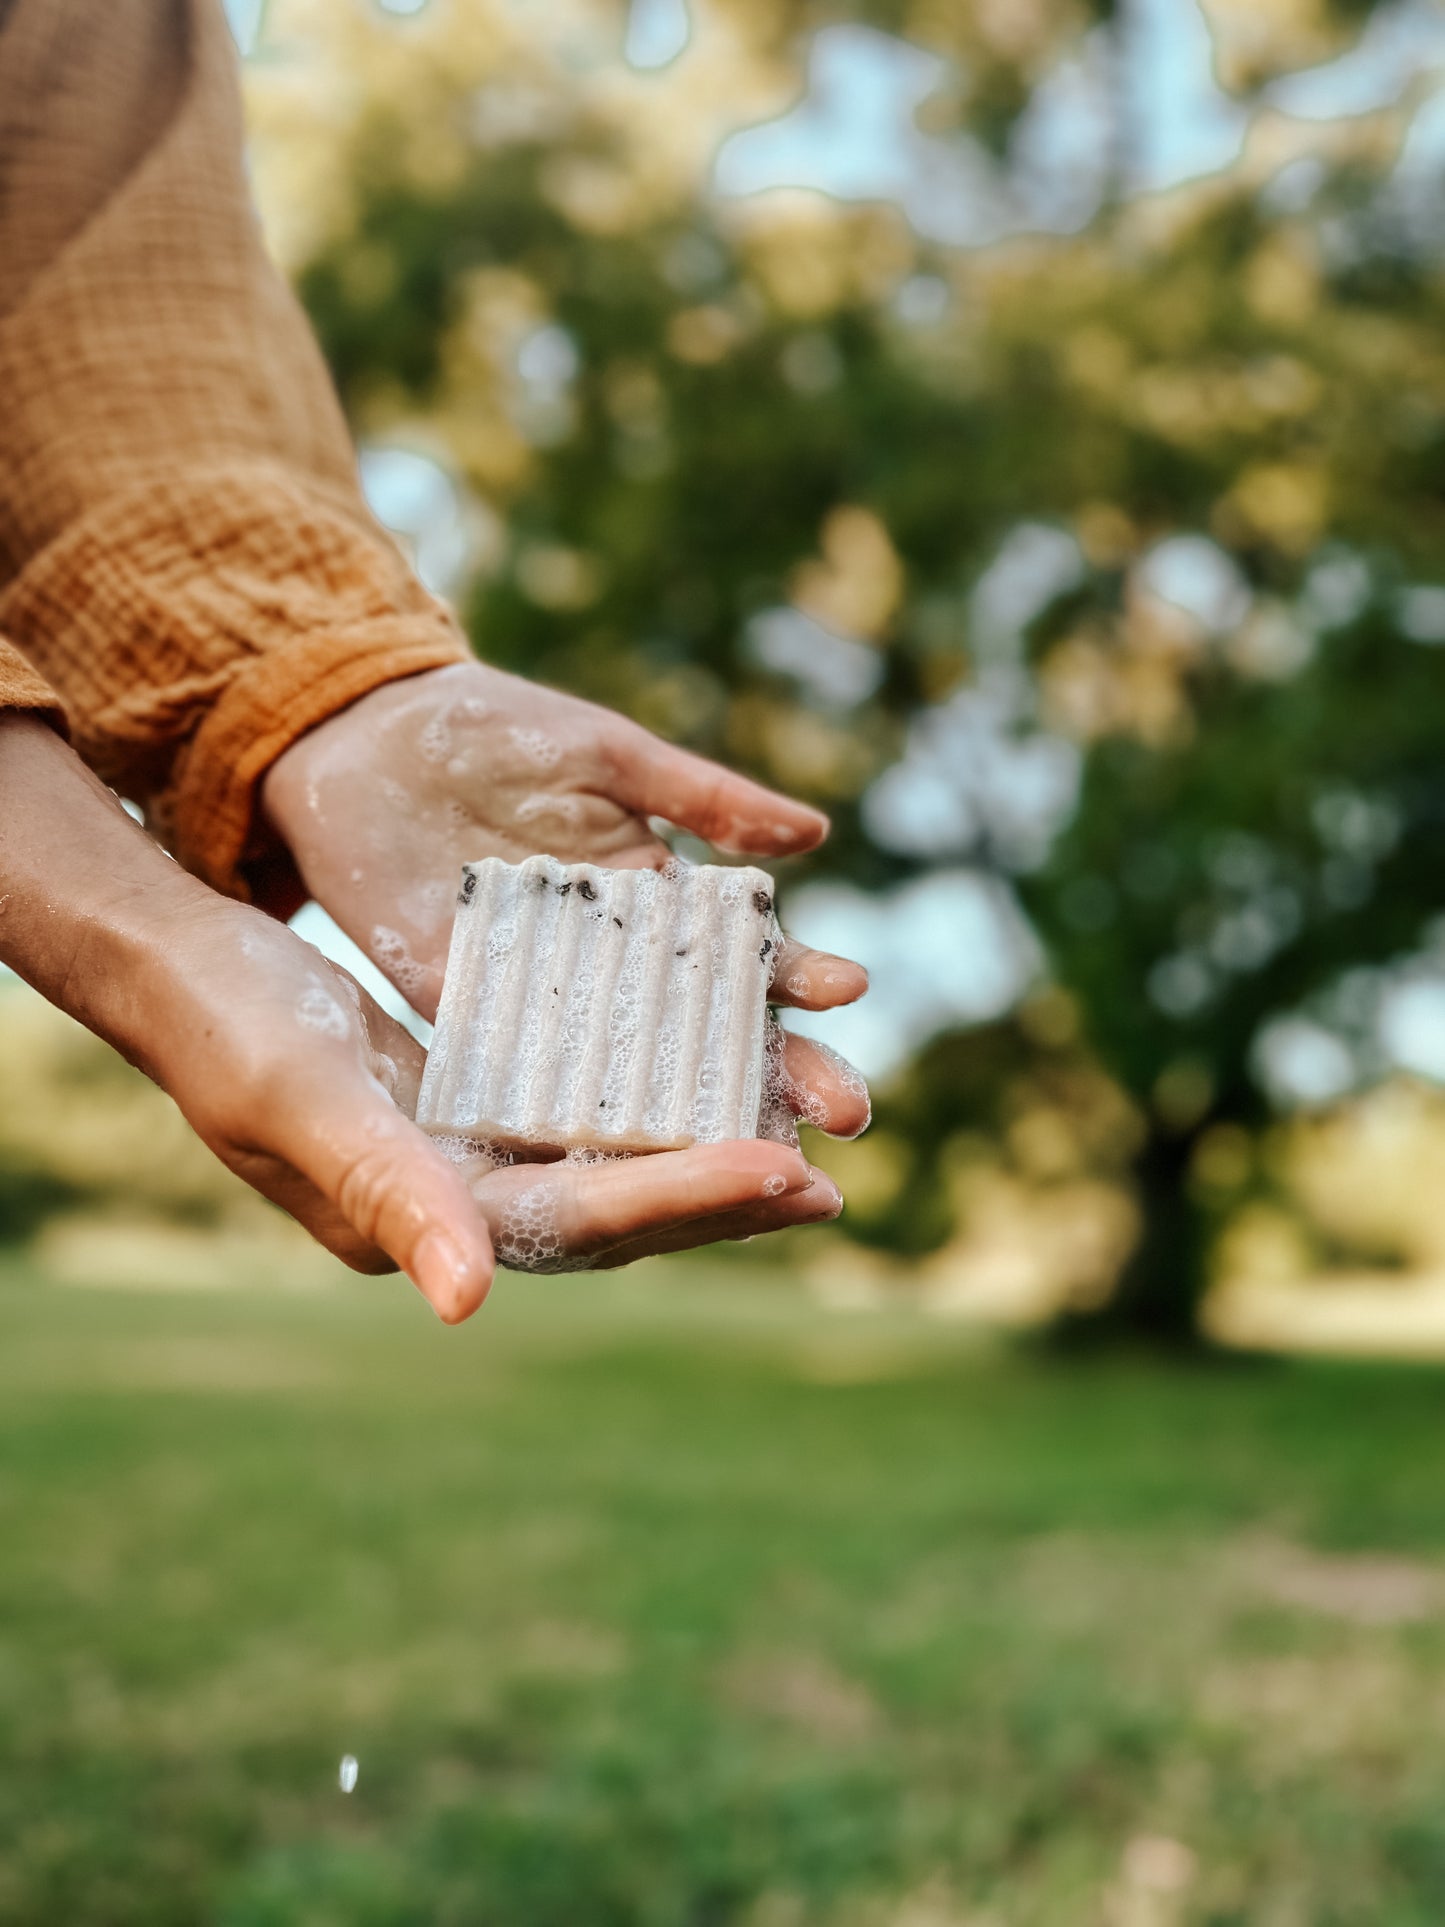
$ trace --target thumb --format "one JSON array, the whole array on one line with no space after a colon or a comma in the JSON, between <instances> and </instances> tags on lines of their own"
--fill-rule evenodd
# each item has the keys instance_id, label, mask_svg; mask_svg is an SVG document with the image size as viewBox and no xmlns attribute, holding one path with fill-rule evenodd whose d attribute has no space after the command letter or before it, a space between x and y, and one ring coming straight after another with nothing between
<instances>
[{"instance_id":1,"label":"thumb","mask_svg":"<svg viewBox=\"0 0 1445 1927\"><path fill-rule=\"evenodd\" d=\"M751 854L781 855L810 850L822 842L830 828L828 818L822 813L710 761L669 744L637 725L620 724L609 742L612 799L641 816L658 815L726 850Z\"/></svg>"},{"instance_id":2,"label":"thumb","mask_svg":"<svg viewBox=\"0 0 1445 1927\"><path fill-rule=\"evenodd\" d=\"M321 1089L295 1093L277 1121L278 1151L331 1203L361 1239L385 1252L412 1280L443 1321L455 1325L473 1314L485 1299L495 1270L490 1234L462 1176L428 1136L399 1111L372 1077L341 1080L331 1077Z\"/></svg>"}]
</instances>

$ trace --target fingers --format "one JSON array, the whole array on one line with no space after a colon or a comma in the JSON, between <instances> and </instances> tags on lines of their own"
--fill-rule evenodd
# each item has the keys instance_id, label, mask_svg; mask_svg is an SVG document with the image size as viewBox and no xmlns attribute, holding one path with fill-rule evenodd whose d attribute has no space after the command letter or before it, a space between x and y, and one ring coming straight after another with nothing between
<instances>
[{"instance_id":1,"label":"fingers","mask_svg":"<svg viewBox=\"0 0 1445 1927\"><path fill-rule=\"evenodd\" d=\"M830 1221L839 1215L843 1206L842 1194L827 1175L815 1169L813 1184L802 1192L778 1197L764 1204L694 1221L612 1247L593 1261L596 1269L614 1269L648 1256L662 1255L717 1242L742 1240L788 1228Z\"/></svg>"},{"instance_id":2,"label":"fingers","mask_svg":"<svg viewBox=\"0 0 1445 1927\"><path fill-rule=\"evenodd\" d=\"M513 1268L555 1270L624 1242L806 1192L815 1175L798 1152L761 1140L704 1146L597 1165L560 1164L517 1166L492 1174L478 1185L475 1194L492 1223L498 1257Z\"/></svg>"},{"instance_id":3,"label":"fingers","mask_svg":"<svg viewBox=\"0 0 1445 1927\"><path fill-rule=\"evenodd\" d=\"M810 1038L786 1033L776 1060L782 1101L794 1115L832 1137L849 1139L859 1136L871 1122L871 1102L865 1081L852 1065L828 1047Z\"/></svg>"},{"instance_id":4,"label":"fingers","mask_svg":"<svg viewBox=\"0 0 1445 1927\"><path fill-rule=\"evenodd\" d=\"M814 848L826 837L830 823L823 813L755 783L712 762L667 744L647 731L619 720L606 741L614 799L641 816L658 815L725 850L760 855L792 854Z\"/></svg>"},{"instance_id":5,"label":"fingers","mask_svg":"<svg viewBox=\"0 0 1445 1927\"><path fill-rule=\"evenodd\" d=\"M481 1305L491 1284L494 1262L488 1229L462 1177L430 1140L397 1110L378 1083L370 1078L338 1078L333 1074L324 1081L310 1077L276 1108L277 1150L316 1188L366 1245L376 1246L409 1275L444 1323L460 1323Z\"/></svg>"},{"instance_id":6,"label":"fingers","mask_svg":"<svg viewBox=\"0 0 1445 1927\"><path fill-rule=\"evenodd\" d=\"M863 966L852 961L809 948L788 937L778 951L770 989L770 1000L780 1005L813 1009L829 1009L852 1003L862 996L868 988L868 975Z\"/></svg>"}]
</instances>

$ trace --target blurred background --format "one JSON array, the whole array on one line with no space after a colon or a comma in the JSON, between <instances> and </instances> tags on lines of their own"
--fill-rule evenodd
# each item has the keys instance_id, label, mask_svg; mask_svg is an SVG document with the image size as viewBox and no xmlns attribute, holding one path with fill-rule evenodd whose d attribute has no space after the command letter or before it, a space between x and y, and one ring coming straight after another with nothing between
<instances>
[{"instance_id":1,"label":"blurred background","mask_svg":"<svg viewBox=\"0 0 1445 1927\"><path fill-rule=\"evenodd\" d=\"M868 1073L877 1122L856 1145L809 1145L848 1195L836 1228L606 1279L503 1280L476 1326L442 1341L398 1284L354 1281L216 1167L154 1090L11 979L0 997L0 1827L0 1919L740 1927L1422 1923L1445 1919L1445 1510L1441 1509L1445 1256L1445 9L1403 0L229 0L246 67L255 187L269 241L311 312L355 428L368 498L491 661L593 697L830 810L830 845L779 875L790 928L869 964L869 999L812 1025ZM297 927L379 985L313 905Z\"/></svg>"}]
</instances>

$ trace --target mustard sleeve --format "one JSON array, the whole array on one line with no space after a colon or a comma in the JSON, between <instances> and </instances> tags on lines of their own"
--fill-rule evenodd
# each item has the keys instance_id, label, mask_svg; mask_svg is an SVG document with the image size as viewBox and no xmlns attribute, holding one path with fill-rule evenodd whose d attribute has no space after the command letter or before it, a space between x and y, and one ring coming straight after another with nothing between
<instances>
[{"instance_id":1,"label":"mustard sleeve","mask_svg":"<svg viewBox=\"0 0 1445 1927\"><path fill-rule=\"evenodd\" d=\"M277 853L257 819L257 785L272 761L307 729L384 682L467 657L468 647L449 611L422 588L361 497L350 440L321 355L298 303L266 254L246 185L237 60L218 0L12 0L0 20L0 629L65 713L75 746L104 779L146 808L148 820L190 870L233 895L277 890Z\"/></svg>"}]
</instances>

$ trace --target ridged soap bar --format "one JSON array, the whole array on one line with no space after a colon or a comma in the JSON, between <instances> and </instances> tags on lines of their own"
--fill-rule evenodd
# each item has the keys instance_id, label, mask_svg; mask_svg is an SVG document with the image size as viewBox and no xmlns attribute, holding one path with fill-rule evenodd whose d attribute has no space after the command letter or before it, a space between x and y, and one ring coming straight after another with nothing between
<instances>
[{"instance_id":1,"label":"ridged soap bar","mask_svg":"<svg viewBox=\"0 0 1445 1927\"><path fill-rule=\"evenodd\" d=\"M464 1135L504 1150L648 1152L758 1135L768 1020L767 993L778 936L771 879L758 869L672 864L664 872L569 866L541 855L514 866L495 858L465 866L440 1005L416 1120L431 1133Z\"/></svg>"}]
</instances>

